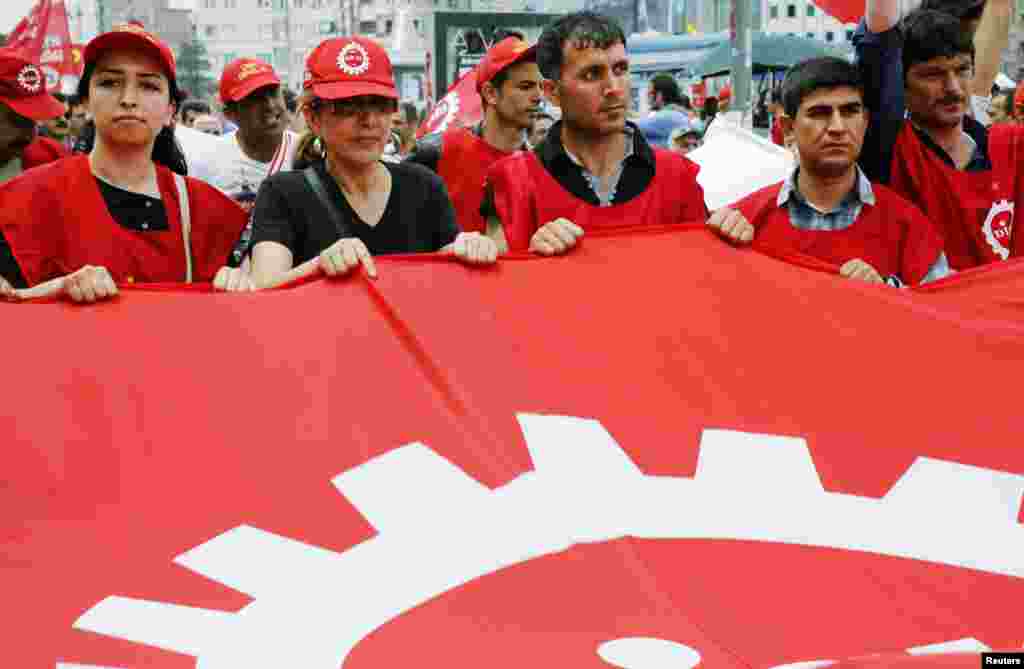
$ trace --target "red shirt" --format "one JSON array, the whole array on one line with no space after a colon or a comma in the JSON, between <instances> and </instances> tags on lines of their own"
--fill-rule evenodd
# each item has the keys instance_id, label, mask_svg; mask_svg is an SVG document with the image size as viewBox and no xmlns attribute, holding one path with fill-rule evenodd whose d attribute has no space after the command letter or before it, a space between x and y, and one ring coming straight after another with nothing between
<instances>
[{"instance_id":1,"label":"red shirt","mask_svg":"<svg viewBox=\"0 0 1024 669\"><path fill-rule=\"evenodd\" d=\"M115 281L162 282L183 282L186 268L179 201L173 172L157 164L157 179L168 220L169 230L140 233L121 226L110 215L89 165L88 157L83 155L41 166L0 186L0 228L30 286L73 272L88 264L107 267ZM193 179L187 179L190 209L194 281L210 281L226 262L247 221L247 215L239 206L211 186Z\"/></svg>"},{"instance_id":2,"label":"red shirt","mask_svg":"<svg viewBox=\"0 0 1024 669\"><path fill-rule=\"evenodd\" d=\"M695 179L700 167L681 155L655 148L655 176L644 192L626 202L609 206L595 206L572 195L555 180L532 151L520 152L495 164L486 177L493 189L494 202L510 251L527 250L532 236L541 226L557 218L566 218L586 230L598 228L702 222L708 217L702 189Z\"/></svg>"},{"instance_id":3,"label":"red shirt","mask_svg":"<svg viewBox=\"0 0 1024 669\"><path fill-rule=\"evenodd\" d=\"M778 205L777 199L782 186L781 182L751 194L734 205L756 229L754 247L777 252L795 252L839 266L852 259L859 258L869 263L883 276L899 276L905 283L917 285L924 278L943 250L942 239L936 230L914 205L890 189L880 184L871 184L876 204L864 203L855 222L844 229L831 231L801 229L791 224L788 207Z\"/></svg>"},{"instance_id":4,"label":"red shirt","mask_svg":"<svg viewBox=\"0 0 1024 669\"><path fill-rule=\"evenodd\" d=\"M479 212L483 198L485 177L490 167L498 161L513 154L495 148L467 128L457 128L448 131L443 135L441 155L438 165L438 172L444 181L456 213L456 221L462 230L468 232L485 232L486 222Z\"/></svg>"}]
</instances>

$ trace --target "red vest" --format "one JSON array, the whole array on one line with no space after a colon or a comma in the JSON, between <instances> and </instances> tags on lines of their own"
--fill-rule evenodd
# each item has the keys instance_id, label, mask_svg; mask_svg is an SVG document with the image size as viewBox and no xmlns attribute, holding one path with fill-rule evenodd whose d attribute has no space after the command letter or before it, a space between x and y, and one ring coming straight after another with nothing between
<instances>
[{"instance_id":1,"label":"red vest","mask_svg":"<svg viewBox=\"0 0 1024 669\"><path fill-rule=\"evenodd\" d=\"M777 206L777 198L782 186L781 182L760 190L739 201L735 206L756 228L754 247L776 253L799 253L838 266L857 258L867 261L883 276L897 275L906 283L916 285L922 280L943 250L942 240L933 226L912 204L886 186L872 184L876 205L864 204L855 222L845 229L836 231L816 231L799 229L791 224L788 208Z\"/></svg>"},{"instance_id":2,"label":"red vest","mask_svg":"<svg viewBox=\"0 0 1024 669\"><path fill-rule=\"evenodd\" d=\"M444 133L442 140L441 156L438 165L438 172L445 183L456 213L457 223L464 232L485 232L486 222L480 214L480 208L483 197L485 177L489 168L499 160L512 154L495 148L466 128L455 128Z\"/></svg>"},{"instance_id":3,"label":"red vest","mask_svg":"<svg viewBox=\"0 0 1024 669\"><path fill-rule=\"evenodd\" d=\"M121 226L111 216L89 166L88 157L83 155L42 166L0 186L0 226L28 283L32 285L73 272L88 264L107 267L116 281L161 282L183 282L186 269L178 196L172 171L157 165L157 179L167 214L169 230L153 232L137 232ZM200 181L188 179L194 281L210 281L227 260L246 223L247 215L240 207L214 188Z\"/></svg>"},{"instance_id":4,"label":"red vest","mask_svg":"<svg viewBox=\"0 0 1024 669\"><path fill-rule=\"evenodd\" d=\"M1020 243L1012 236L1014 211L1021 201L1021 161L1024 157L1021 151L1021 127L1011 124L998 124L989 133L989 153L994 167L991 171L969 172L954 169L923 145L909 121L899 133L893 159L890 186L919 207L939 230L943 237L947 257L952 268L960 270L1005 259L1020 252Z\"/></svg>"},{"instance_id":5,"label":"red vest","mask_svg":"<svg viewBox=\"0 0 1024 669\"><path fill-rule=\"evenodd\" d=\"M707 214L703 191L696 179L699 167L681 155L661 149L654 149L656 159L655 176L644 192L626 203L603 207L594 205L579 199L567 191L548 172L533 151L520 152L497 163L486 177L493 188L495 206L511 251L527 250L532 236L541 226L557 218L565 218L587 230L615 227L705 222Z\"/></svg>"}]
</instances>

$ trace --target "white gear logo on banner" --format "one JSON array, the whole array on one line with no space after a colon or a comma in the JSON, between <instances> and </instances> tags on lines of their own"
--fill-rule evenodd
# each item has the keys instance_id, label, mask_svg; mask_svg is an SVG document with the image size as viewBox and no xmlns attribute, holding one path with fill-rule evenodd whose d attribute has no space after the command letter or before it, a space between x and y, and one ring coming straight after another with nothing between
<instances>
[{"instance_id":1,"label":"white gear logo on banner","mask_svg":"<svg viewBox=\"0 0 1024 669\"><path fill-rule=\"evenodd\" d=\"M44 78L38 67L31 65L26 65L21 69L17 75L17 80L20 86L29 93L37 93L41 90Z\"/></svg>"},{"instance_id":2,"label":"white gear logo on banner","mask_svg":"<svg viewBox=\"0 0 1024 669\"><path fill-rule=\"evenodd\" d=\"M351 42L341 49L338 55L337 60L338 67L344 72L351 76L358 76L366 72L370 66L370 58L368 53L362 45L356 42Z\"/></svg>"},{"instance_id":3,"label":"white gear logo on banner","mask_svg":"<svg viewBox=\"0 0 1024 669\"><path fill-rule=\"evenodd\" d=\"M1024 579L1024 528L1016 520L1024 488L1023 476L920 456L881 499L825 491L804 439L705 429L693 478L645 475L597 420L520 413L518 418L534 468L502 486L491 490L421 443L392 450L333 478L333 483L377 531L375 536L340 553L244 525L228 531L175 558L175 563L254 599L236 613L116 596L106 598L76 620L74 628L197 657L196 669L281 669L337 669L362 640L384 625L424 603L475 580L582 543L598 543L629 537L644 539L726 539L831 548L905 558ZM621 639L592 650L621 667L693 667L700 651L659 639ZM676 659L666 665L612 660L653 650L670 650ZM928 648L932 652L985 647L972 639ZM416 555L417 570L409 571L409 555Z\"/></svg>"},{"instance_id":4,"label":"white gear logo on banner","mask_svg":"<svg viewBox=\"0 0 1024 669\"><path fill-rule=\"evenodd\" d=\"M993 250L1001 259L1005 260L1009 257L1010 251L1009 247L1013 228L1013 221L1015 205L1007 200L1000 200L992 205L982 228L986 240ZM1004 214L1010 214L1006 219L999 219Z\"/></svg>"},{"instance_id":5,"label":"white gear logo on banner","mask_svg":"<svg viewBox=\"0 0 1024 669\"><path fill-rule=\"evenodd\" d=\"M457 93L453 91L440 100L434 108L427 123L431 133L445 131L454 120L459 110L459 97Z\"/></svg>"}]
</instances>

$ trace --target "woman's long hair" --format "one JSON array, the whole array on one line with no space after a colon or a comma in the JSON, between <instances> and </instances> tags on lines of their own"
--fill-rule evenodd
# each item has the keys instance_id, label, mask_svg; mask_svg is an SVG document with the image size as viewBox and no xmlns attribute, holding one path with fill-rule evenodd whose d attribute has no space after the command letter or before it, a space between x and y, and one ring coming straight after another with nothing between
<instances>
[{"instance_id":1,"label":"woman's long hair","mask_svg":"<svg viewBox=\"0 0 1024 669\"><path fill-rule=\"evenodd\" d=\"M175 137L173 124L161 129L156 138L152 153L153 161L181 175L188 175L187 163L183 152ZM85 66L81 79L78 84L77 95L79 100L86 101L89 96L89 84L95 69L95 63L90 63ZM173 78L169 78L169 90L171 102L177 109L184 100L184 95ZM91 151L95 141L95 126L91 132L83 131L83 138L89 138L75 146L77 151L80 145L84 152Z\"/></svg>"},{"instance_id":2,"label":"woman's long hair","mask_svg":"<svg viewBox=\"0 0 1024 669\"><path fill-rule=\"evenodd\" d=\"M298 143L293 164L293 170L301 170L325 159L326 153L323 141L309 128L301 137ZM296 113L304 113L306 108L314 108L316 104L316 98L307 90L298 96L298 103Z\"/></svg>"}]
</instances>

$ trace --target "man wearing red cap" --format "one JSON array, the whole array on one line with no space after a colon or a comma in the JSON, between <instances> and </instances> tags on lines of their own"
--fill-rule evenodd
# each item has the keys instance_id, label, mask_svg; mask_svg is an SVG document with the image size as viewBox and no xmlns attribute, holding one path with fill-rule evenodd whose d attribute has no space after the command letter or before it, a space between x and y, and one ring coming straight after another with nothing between
<instances>
[{"instance_id":1,"label":"man wearing red cap","mask_svg":"<svg viewBox=\"0 0 1024 669\"><path fill-rule=\"evenodd\" d=\"M46 79L40 68L9 49L0 49L0 183L20 174L26 169L54 161L70 153L58 143L46 138L37 137L35 124L61 116L65 113L64 105L46 92Z\"/></svg>"},{"instance_id":2,"label":"man wearing red cap","mask_svg":"<svg viewBox=\"0 0 1024 669\"><path fill-rule=\"evenodd\" d=\"M476 88L481 97L484 113L484 120L473 128L455 128L423 138L407 160L427 166L437 172L444 180L456 212L459 225L464 231L483 232L487 226L480 210L485 174L494 163L516 151L527 147L526 136L532 126L534 116L539 112L541 99L540 86L541 76L535 60L536 48L528 46L521 38L512 36L504 39L492 47L478 66Z\"/></svg>"},{"instance_id":3,"label":"man wearing red cap","mask_svg":"<svg viewBox=\"0 0 1024 669\"><path fill-rule=\"evenodd\" d=\"M190 174L216 187L248 210L254 205L257 193L263 180L279 170L291 170L298 142L298 135L288 129L290 119L288 115L280 79L272 67L263 61L244 57L225 66L220 83L220 94L226 118L238 125L237 132L211 143L190 164ZM235 253L235 261L240 261L251 234L251 228L244 233L242 242Z\"/></svg>"}]
</instances>

